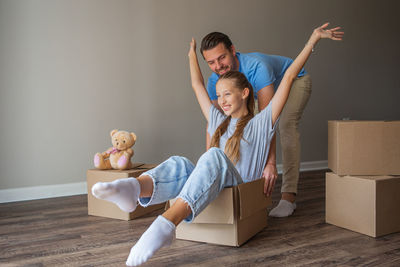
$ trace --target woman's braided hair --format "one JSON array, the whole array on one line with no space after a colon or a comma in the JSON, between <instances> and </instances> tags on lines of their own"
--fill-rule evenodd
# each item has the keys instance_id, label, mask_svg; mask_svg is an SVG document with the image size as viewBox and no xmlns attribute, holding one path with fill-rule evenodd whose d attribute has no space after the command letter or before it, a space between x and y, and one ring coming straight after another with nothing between
<instances>
[{"instance_id":1,"label":"woman's braided hair","mask_svg":"<svg viewBox=\"0 0 400 267\"><path fill-rule=\"evenodd\" d=\"M254 116L255 103L253 90L252 86L248 81L245 75L238 71L230 71L225 73L219 77L219 81L226 79L228 79L232 81L235 87L242 91L246 88L250 89L249 90L249 95L247 99L247 104L248 114L238 120L235 131L231 137L227 140L224 151L230 160L235 164L239 161L240 157L240 141L242 138L244 129L247 124ZM220 139L221 137L226 131L231 119L231 116L228 116L220 125L216 130L211 140L211 147L219 147Z\"/></svg>"}]
</instances>

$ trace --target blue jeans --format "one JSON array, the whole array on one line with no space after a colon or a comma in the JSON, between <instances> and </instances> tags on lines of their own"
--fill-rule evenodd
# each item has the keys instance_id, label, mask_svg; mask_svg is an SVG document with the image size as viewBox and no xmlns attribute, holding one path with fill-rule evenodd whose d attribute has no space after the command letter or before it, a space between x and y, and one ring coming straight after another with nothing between
<instances>
[{"instance_id":1,"label":"blue jeans","mask_svg":"<svg viewBox=\"0 0 400 267\"><path fill-rule=\"evenodd\" d=\"M242 178L230 160L221 149L213 147L202 155L195 166L187 159L183 157L175 156L171 157L167 160L156 167L142 174L152 177L154 187L152 196L148 198L140 198L139 203L144 207L164 202L177 197L188 203L192 212L184 221L190 222L210 203L212 202L225 187L235 186L244 182Z\"/></svg>"}]
</instances>

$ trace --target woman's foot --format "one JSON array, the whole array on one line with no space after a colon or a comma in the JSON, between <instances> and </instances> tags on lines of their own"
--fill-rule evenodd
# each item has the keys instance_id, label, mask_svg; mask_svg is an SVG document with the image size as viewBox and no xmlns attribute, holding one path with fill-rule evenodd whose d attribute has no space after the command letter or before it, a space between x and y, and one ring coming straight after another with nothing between
<instances>
[{"instance_id":1,"label":"woman's foot","mask_svg":"<svg viewBox=\"0 0 400 267\"><path fill-rule=\"evenodd\" d=\"M161 215L160 214L157 218L143 234L137 243L132 247L126 263L127 266L137 266L142 264L150 258L162 247L171 245L175 238L176 228L174 224Z\"/></svg>"},{"instance_id":2,"label":"woman's foot","mask_svg":"<svg viewBox=\"0 0 400 267\"><path fill-rule=\"evenodd\" d=\"M137 206L137 202L140 194L140 185L137 179L133 178L127 178L123 179L119 179L112 182L99 182L92 186L92 194L97 198L109 201L115 204L122 210L126 212L131 212L135 210Z\"/></svg>"}]
</instances>

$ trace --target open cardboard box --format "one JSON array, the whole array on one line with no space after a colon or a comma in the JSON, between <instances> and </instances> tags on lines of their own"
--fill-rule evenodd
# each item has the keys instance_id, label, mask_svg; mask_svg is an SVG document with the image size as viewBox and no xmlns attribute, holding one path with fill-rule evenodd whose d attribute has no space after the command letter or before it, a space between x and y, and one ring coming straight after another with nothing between
<instances>
[{"instance_id":1,"label":"open cardboard box","mask_svg":"<svg viewBox=\"0 0 400 267\"><path fill-rule=\"evenodd\" d=\"M118 206L110 202L103 200L95 198L91 193L91 189L94 184L98 182L110 182L120 178L137 177L144 172L150 169L155 167L157 165L148 164L134 163L132 169L126 170L107 170L91 169L87 171L87 179L88 201L88 214L90 215L99 216L118 219L125 220L131 220L156 210L165 208L165 203L155 205L151 206L145 208L139 205L137 206L136 210L130 213L120 210Z\"/></svg>"},{"instance_id":2,"label":"open cardboard box","mask_svg":"<svg viewBox=\"0 0 400 267\"><path fill-rule=\"evenodd\" d=\"M328 121L328 167L335 173L341 175L400 175L400 121Z\"/></svg>"},{"instance_id":3,"label":"open cardboard box","mask_svg":"<svg viewBox=\"0 0 400 267\"><path fill-rule=\"evenodd\" d=\"M232 246L240 246L249 239L267 226L267 212L266 208L271 204L271 198L266 198L263 193L264 183L264 179L259 179L254 181L223 189L217 198L190 223L183 222L177 227L176 234L177 239L181 239L204 242ZM175 200L170 200L170 205L174 204Z\"/></svg>"},{"instance_id":4,"label":"open cardboard box","mask_svg":"<svg viewBox=\"0 0 400 267\"><path fill-rule=\"evenodd\" d=\"M326 174L326 222L341 227L374 237L380 236L400 231L400 176L340 176L334 173L330 172Z\"/></svg>"}]
</instances>

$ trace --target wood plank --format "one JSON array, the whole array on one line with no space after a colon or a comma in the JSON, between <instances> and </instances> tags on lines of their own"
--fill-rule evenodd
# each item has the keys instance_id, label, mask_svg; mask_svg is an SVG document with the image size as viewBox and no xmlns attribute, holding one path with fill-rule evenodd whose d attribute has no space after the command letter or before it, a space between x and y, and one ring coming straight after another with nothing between
<instances>
[{"instance_id":1,"label":"wood plank","mask_svg":"<svg viewBox=\"0 0 400 267\"><path fill-rule=\"evenodd\" d=\"M400 232L378 238L373 238L331 225L325 223L325 171L301 173L297 203L298 208L290 218L269 218L268 227L247 242L242 247L238 248L179 240L173 243L171 247L162 249L143 266L264 266L300 266L304 265L321 266L358 266L362 265L379 266L400 266ZM161 211L156 211L143 217L130 221L123 221L87 215L87 195L0 204L0 266L124 266L131 247ZM273 207L278 203L280 196L280 180L273 194Z\"/></svg>"}]
</instances>

